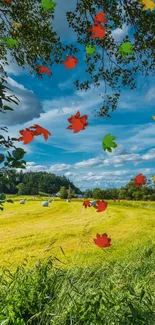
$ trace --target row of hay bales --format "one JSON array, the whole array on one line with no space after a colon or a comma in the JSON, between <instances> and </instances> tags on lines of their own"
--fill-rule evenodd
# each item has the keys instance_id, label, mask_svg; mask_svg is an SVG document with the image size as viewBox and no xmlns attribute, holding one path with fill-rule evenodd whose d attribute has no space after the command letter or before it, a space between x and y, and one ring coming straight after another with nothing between
<instances>
[{"instance_id":1,"label":"row of hay bales","mask_svg":"<svg viewBox=\"0 0 155 325\"><path fill-rule=\"evenodd\" d=\"M43 207L48 207L50 202L51 204L54 200L55 199L51 199L47 201L43 201L42 204ZM25 200L20 200L20 204L25 204L26 201L30 201L32 199L23 199ZM91 206L96 206L96 201L90 201ZM67 199L66 202L71 202L71 200L69 199Z\"/></svg>"}]
</instances>

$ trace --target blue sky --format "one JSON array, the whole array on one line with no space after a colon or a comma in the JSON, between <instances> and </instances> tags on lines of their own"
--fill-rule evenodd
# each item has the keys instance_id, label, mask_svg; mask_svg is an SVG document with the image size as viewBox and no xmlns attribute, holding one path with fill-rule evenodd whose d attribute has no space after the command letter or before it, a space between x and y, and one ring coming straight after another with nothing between
<instances>
[{"instance_id":1,"label":"blue sky","mask_svg":"<svg viewBox=\"0 0 155 325\"><path fill-rule=\"evenodd\" d=\"M100 108L102 103L99 94L103 85L97 90L92 89L87 92L81 92L77 91L73 83L76 79L83 80L84 76L84 53L78 54L79 63L75 69L67 70L61 65L52 67L53 76L49 77L44 74L42 80L38 79L35 74L31 76L28 72L18 67L11 59L9 52L8 55L11 64L7 67L9 77L8 82L10 87L20 100L19 106L13 105L14 111L1 115L1 119L0 124L8 127L9 132L9 136L19 138L19 130L29 127L34 124L38 124L49 130L52 134L46 142L42 136L36 138L28 145L23 145L21 141L17 146L24 148L26 152L25 159L27 162L27 171L45 171L68 177L74 184L82 190L89 188L101 187L102 189L110 187L119 187L125 185L132 178L141 172L149 178L155 173L155 147L154 143L155 135L155 121L151 118L155 113L155 80L153 76L147 77L137 76L137 89L133 90L123 89L121 95L117 111L113 112L110 119L95 117L93 111ZM71 43L76 42L76 36L72 30L68 29L65 19L65 11L74 9L75 1L69 0L65 1L65 7L62 6L62 1L57 0L56 14L54 25L60 36L63 41L69 40ZM87 114L89 126L86 129L76 134L66 128L69 124L67 120L70 116L75 114L79 110L82 115ZM115 135L118 146L112 153L104 152L102 148L102 138L108 133ZM123 26L123 30L117 29L113 31L113 37L120 42L127 33L130 33L128 26Z\"/></svg>"}]
</instances>

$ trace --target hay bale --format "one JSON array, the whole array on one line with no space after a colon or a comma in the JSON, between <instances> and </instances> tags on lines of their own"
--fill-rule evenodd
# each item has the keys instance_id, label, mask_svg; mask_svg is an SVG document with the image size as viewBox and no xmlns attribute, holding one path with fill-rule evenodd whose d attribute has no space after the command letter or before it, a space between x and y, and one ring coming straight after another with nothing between
<instances>
[{"instance_id":1,"label":"hay bale","mask_svg":"<svg viewBox=\"0 0 155 325\"><path fill-rule=\"evenodd\" d=\"M90 201L91 206L94 206L92 207L96 206L96 201Z\"/></svg>"},{"instance_id":2,"label":"hay bale","mask_svg":"<svg viewBox=\"0 0 155 325\"><path fill-rule=\"evenodd\" d=\"M49 203L53 202L52 198L51 200L48 200Z\"/></svg>"},{"instance_id":3,"label":"hay bale","mask_svg":"<svg viewBox=\"0 0 155 325\"><path fill-rule=\"evenodd\" d=\"M42 201L42 206L44 207L48 207L49 206L49 202L48 201L44 201L43 203Z\"/></svg>"},{"instance_id":4,"label":"hay bale","mask_svg":"<svg viewBox=\"0 0 155 325\"><path fill-rule=\"evenodd\" d=\"M25 204L25 200L21 200L20 203L21 204Z\"/></svg>"},{"instance_id":5,"label":"hay bale","mask_svg":"<svg viewBox=\"0 0 155 325\"><path fill-rule=\"evenodd\" d=\"M69 199L67 199L66 202L71 202L71 200Z\"/></svg>"}]
</instances>

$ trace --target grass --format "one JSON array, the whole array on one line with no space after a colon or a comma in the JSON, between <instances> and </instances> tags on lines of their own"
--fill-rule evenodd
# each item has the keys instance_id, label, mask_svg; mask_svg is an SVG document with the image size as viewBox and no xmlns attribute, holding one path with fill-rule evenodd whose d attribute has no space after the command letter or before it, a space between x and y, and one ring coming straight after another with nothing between
<instances>
[{"instance_id":1,"label":"grass","mask_svg":"<svg viewBox=\"0 0 155 325\"><path fill-rule=\"evenodd\" d=\"M6 203L4 211L0 213L0 252L1 250L0 263L3 266L8 266L13 269L20 265L27 259L27 265L33 266L37 259L52 256L58 258L65 263L67 262L67 267L83 266L95 264L99 261L111 261L125 258L129 251L133 251L141 242L145 245L148 240L155 242L154 234L155 232L155 213L154 208L147 208L141 207L142 202L127 202L115 203L112 201L108 201L108 208L103 213L97 213L93 207L85 209L82 205L82 200L75 200L70 203L65 202L58 199L50 204L50 206L42 208L40 198L35 197L33 201L26 202L25 205L20 205L19 201L23 197L14 197L14 204ZM101 234L105 232L112 238L112 246L108 249L103 250L98 248L93 241L97 232ZM147 202L147 205L155 205L155 202ZM62 248L66 256L64 256L60 247Z\"/></svg>"},{"instance_id":2,"label":"grass","mask_svg":"<svg viewBox=\"0 0 155 325\"><path fill-rule=\"evenodd\" d=\"M85 209L82 205L82 200L75 200L70 203L58 200L51 203L49 207L43 208L39 198L26 202L24 206L19 204L20 197L14 197L15 204L5 204L5 209L0 214L0 316L0 325L111 325L155 325L155 213L154 208L155 202L127 202L115 203L109 200L107 210L98 214L93 207ZM105 232L112 238L112 246L107 249L101 249L94 244L93 240L97 232L101 234Z\"/></svg>"}]
</instances>

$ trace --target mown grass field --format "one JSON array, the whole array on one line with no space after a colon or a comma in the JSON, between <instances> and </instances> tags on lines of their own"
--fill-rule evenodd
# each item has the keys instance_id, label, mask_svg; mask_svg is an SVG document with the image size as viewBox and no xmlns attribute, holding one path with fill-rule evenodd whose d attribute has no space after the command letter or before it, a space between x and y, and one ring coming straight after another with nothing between
<instances>
[{"instance_id":1,"label":"mown grass field","mask_svg":"<svg viewBox=\"0 0 155 325\"><path fill-rule=\"evenodd\" d=\"M73 200L69 203L58 199L51 203L49 207L41 207L41 201L49 198L44 198L40 199L35 197L33 201L26 202L25 205L20 205L18 201L24 197L13 197L14 204L9 203L5 203L4 207L4 211L0 212L0 265L13 269L22 264L26 258L27 265L33 265L39 259L43 259L49 256L54 256L62 262L62 267L69 267L95 265L96 263L112 261L127 258L129 253L134 251L140 244L155 243L155 202L119 202L108 201L108 206L105 212L97 213L93 207L84 209L82 200ZM112 240L112 246L107 249L101 249L93 243L93 238L96 238L96 233L102 234L107 233ZM65 251L64 255L60 247Z\"/></svg>"}]
</instances>

